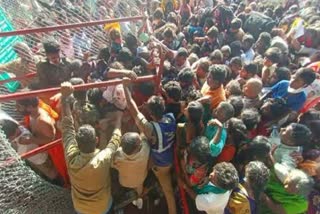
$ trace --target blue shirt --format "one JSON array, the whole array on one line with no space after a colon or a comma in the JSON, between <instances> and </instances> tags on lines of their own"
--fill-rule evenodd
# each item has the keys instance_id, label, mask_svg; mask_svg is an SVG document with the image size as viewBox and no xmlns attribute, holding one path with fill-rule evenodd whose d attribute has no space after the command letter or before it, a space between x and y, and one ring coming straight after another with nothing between
<instances>
[{"instance_id":1,"label":"blue shirt","mask_svg":"<svg viewBox=\"0 0 320 214\"><path fill-rule=\"evenodd\" d=\"M296 94L290 93L288 91L289 86L290 82L286 80L283 80L278 83L271 88L272 96L272 98L281 98L285 99L287 104L286 104L288 108L294 111L299 111L303 106L307 98L307 96L305 92L304 91Z\"/></svg>"}]
</instances>

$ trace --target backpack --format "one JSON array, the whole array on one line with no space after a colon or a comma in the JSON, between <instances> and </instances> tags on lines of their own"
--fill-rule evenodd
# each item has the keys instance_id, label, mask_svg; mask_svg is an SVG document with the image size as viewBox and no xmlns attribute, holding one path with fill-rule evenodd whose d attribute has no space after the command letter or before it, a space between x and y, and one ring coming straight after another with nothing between
<instances>
[{"instance_id":1,"label":"backpack","mask_svg":"<svg viewBox=\"0 0 320 214\"><path fill-rule=\"evenodd\" d=\"M243 29L244 31L249 33L257 40L261 32L266 32L270 33L273 28L275 27L276 23L274 20L267 16L261 13L255 12L251 12L246 18L246 19L243 25Z\"/></svg>"}]
</instances>

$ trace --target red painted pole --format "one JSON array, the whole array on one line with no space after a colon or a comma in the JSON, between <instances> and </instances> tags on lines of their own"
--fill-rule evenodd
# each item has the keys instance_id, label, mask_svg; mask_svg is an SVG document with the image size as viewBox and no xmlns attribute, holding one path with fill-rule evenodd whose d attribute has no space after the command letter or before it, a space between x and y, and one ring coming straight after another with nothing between
<instances>
[{"instance_id":1,"label":"red painted pole","mask_svg":"<svg viewBox=\"0 0 320 214\"><path fill-rule=\"evenodd\" d=\"M17 81L23 80L26 79L35 77L37 74L36 72L31 72L33 73L30 73L24 76L19 76L12 78L4 80L2 80L1 79L0 84L4 84L8 82Z\"/></svg>"},{"instance_id":2,"label":"red painted pole","mask_svg":"<svg viewBox=\"0 0 320 214\"><path fill-rule=\"evenodd\" d=\"M0 96L0 103L3 102L15 100L28 98L32 97L36 97L43 94L52 93L59 93L60 91L60 87L56 87L58 88L52 88L39 90L24 92L20 92L12 94L4 95ZM113 80L100 82L94 83L90 83L79 85L75 85L74 88L76 90L84 90L92 88L97 88L109 86L113 85L117 85L122 83L121 79L117 80ZM158 77L155 75L149 75L147 76L139 77L135 80L132 82L144 82L154 80Z\"/></svg>"},{"instance_id":3,"label":"red painted pole","mask_svg":"<svg viewBox=\"0 0 320 214\"><path fill-rule=\"evenodd\" d=\"M56 140L50 143L44 145L35 149L25 153L21 155L20 154L21 159L27 159L40 153L47 151L52 148L56 146L63 141L61 140L63 139L59 139L57 140Z\"/></svg>"},{"instance_id":4,"label":"red painted pole","mask_svg":"<svg viewBox=\"0 0 320 214\"><path fill-rule=\"evenodd\" d=\"M99 25L112 23L117 22L123 22L141 20L143 19L143 16L134 16L136 17L120 18L111 19L95 21L78 23L72 24L61 25L45 27L38 28L24 29L14 31L4 32L0 32L0 37L4 37L22 35L30 34L34 33L45 32L55 31L69 29L86 27Z\"/></svg>"}]
</instances>

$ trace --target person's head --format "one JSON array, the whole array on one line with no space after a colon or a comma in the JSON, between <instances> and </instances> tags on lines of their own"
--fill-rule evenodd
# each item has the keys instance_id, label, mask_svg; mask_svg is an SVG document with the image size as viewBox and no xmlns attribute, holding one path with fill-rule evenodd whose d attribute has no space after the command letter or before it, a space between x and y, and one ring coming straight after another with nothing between
<instances>
[{"instance_id":1,"label":"person's head","mask_svg":"<svg viewBox=\"0 0 320 214\"><path fill-rule=\"evenodd\" d=\"M256 64L254 63L248 63L250 64L245 64L242 69L240 73L240 77L246 80L250 79L251 78L255 77L255 76L258 72L258 68Z\"/></svg>"},{"instance_id":2,"label":"person's head","mask_svg":"<svg viewBox=\"0 0 320 214\"><path fill-rule=\"evenodd\" d=\"M192 44L192 46L191 46L189 51L191 55L193 52L195 54L199 57L201 53L201 51L200 53L201 47L197 44Z\"/></svg>"},{"instance_id":3,"label":"person's head","mask_svg":"<svg viewBox=\"0 0 320 214\"><path fill-rule=\"evenodd\" d=\"M94 152L98 141L97 138L95 128L90 125L83 125L81 126L80 126L76 134L76 139L79 149L82 153L86 153L86 154Z\"/></svg>"},{"instance_id":4,"label":"person's head","mask_svg":"<svg viewBox=\"0 0 320 214\"><path fill-rule=\"evenodd\" d=\"M216 109L214 109L212 113L214 118L218 119L221 123L225 123L226 122L234 116L234 110L233 106L229 103L225 101L223 101L218 105Z\"/></svg>"},{"instance_id":5,"label":"person's head","mask_svg":"<svg viewBox=\"0 0 320 214\"><path fill-rule=\"evenodd\" d=\"M208 40L211 44L212 43L216 40L219 34L219 31L217 27L213 26L208 30L206 36L207 34Z\"/></svg>"},{"instance_id":6,"label":"person's head","mask_svg":"<svg viewBox=\"0 0 320 214\"><path fill-rule=\"evenodd\" d=\"M302 171L298 169L294 169L290 171L284 182L284 187L285 189L288 193L300 195L305 197L306 199L313 188L314 184L314 182L312 178Z\"/></svg>"},{"instance_id":7,"label":"person's head","mask_svg":"<svg viewBox=\"0 0 320 214\"><path fill-rule=\"evenodd\" d=\"M47 58L50 63L55 65L59 64L61 59L60 56L60 46L58 42L54 40L48 40L43 42L43 47Z\"/></svg>"},{"instance_id":8,"label":"person's head","mask_svg":"<svg viewBox=\"0 0 320 214\"><path fill-rule=\"evenodd\" d=\"M197 160L192 164L196 166L194 167L197 168L204 164L208 163L209 162L211 157L210 152L210 147L208 138L203 136L198 136L192 140L190 146L189 151L192 158L193 159Z\"/></svg>"},{"instance_id":9,"label":"person's head","mask_svg":"<svg viewBox=\"0 0 320 214\"><path fill-rule=\"evenodd\" d=\"M0 125L1 129L8 140L12 141L19 136L19 124L16 122L12 120L8 119L1 119L0 121Z\"/></svg>"},{"instance_id":10,"label":"person's head","mask_svg":"<svg viewBox=\"0 0 320 214\"><path fill-rule=\"evenodd\" d=\"M207 83L210 88L210 89L214 90L220 87L221 87L225 80L226 76L226 69L224 65L211 65L209 68L209 73L207 79Z\"/></svg>"},{"instance_id":11,"label":"person's head","mask_svg":"<svg viewBox=\"0 0 320 214\"><path fill-rule=\"evenodd\" d=\"M216 50L214 51L209 55L209 59L210 59L212 65L217 64L223 64L223 54L220 50Z\"/></svg>"},{"instance_id":12,"label":"person's head","mask_svg":"<svg viewBox=\"0 0 320 214\"><path fill-rule=\"evenodd\" d=\"M290 69L289 69L286 67L277 67L273 73L272 73L268 82L268 86L272 86L279 82L283 80L290 80L291 74Z\"/></svg>"},{"instance_id":13,"label":"person's head","mask_svg":"<svg viewBox=\"0 0 320 214\"><path fill-rule=\"evenodd\" d=\"M195 125L199 125L202 120L203 114L204 114L204 110L203 105L199 102L195 101L191 101L193 102L190 102L186 108L185 107L184 113L188 120L189 121L193 124Z\"/></svg>"},{"instance_id":14,"label":"person's head","mask_svg":"<svg viewBox=\"0 0 320 214\"><path fill-rule=\"evenodd\" d=\"M29 115L34 112L38 110L39 103L39 99L37 97L33 97L31 98L21 99L16 101L16 108L18 112L25 116Z\"/></svg>"},{"instance_id":15,"label":"person's head","mask_svg":"<svg viewBox=\"0 0 320 214\"><path fill-rule=\"evenodd\" d=\"M266 165L262 162L258 161L253 161L248 163L245 167L245 174L246 182L248 183L254 194L255 199L258 200L260 195L264 190L269 180L270 175L270 171Z\"/></svg>"},{"instance_id":16,"label":"person's head","mask_svg":"<svg viewBox=\"0 0 320 214\"><path fill-rule=\"evenodd\" d=\"M243 87L243 95L248 98L253 99L258 97L262 90L263 85L261 80L257 78L250 78Z\"/></svg>"},{"instance_id":17,"label":"person's head","mask_svg":"<svg viewBox=\"0 0 320 214\"><path fill-rule=\"evenodd\" d=\"M256 128L259 123L260 123L261 117L257 109L253 108L248 108L250 109L244 109L241 114L241 118L249 131L250 131Z\"/></svg>"},{"instance_id":18,"label":"person's head","mask_svg":"<svg viewBox=\"0 0 320 214\"><path fill-rule=\"evenodd\" d=\"M126 132L121 138L121 147L123 152L127 155L132 155L138 153L141 149L142 145L141 143L141 139L139 134L134 132Z\"/></svg>"},{"instance_id":19,"label":"person's head","mask_svg":"<svg viewBox=\"0 0 320 214\"><path fill-rule=\"evenodd\" d=\"M231 21L230 30L232 33L236 33L241 29L242 25L242 20L238 18L235 18Z\"/></svg>"},{"instance_id":20,"label":"person's head","mask_svg":"<svg viewBox=\"0 0 320 214\"><path fill-rule=\"evenodd\" d=\"M210 61L206 59L200 59L199 63L197 67L196 74L199 79L201 79L206 78L209 72Z\"/></svg>"},{"instance_id":21,"label":"person's head","mask_svg":"<svg viewBox=\"0 0 320 214\"><path fill-rule=\"evenodd\" d=\"M244 35L244 36L242 40L242 48L244 52L245 50L245 52L252 48L253 44L254 46L255 40L253 36L251 36L253 35L248 34Z\"/></svg>"},{"instance_id":22,"label":"person's head","mask_svg":"<svg viewBox=\"0 0 320 214\"><path fill-rule=\"evenodd\" d=\"M261 116L266 120L270 121L272 120L276 120L280 119L289 113L289 109L288 108L285 100L281 98L271 98L265 100L260 109Z\"/></svg>"},{"instance_id":23,"label":"person's head","mask_svg":"<svg viewBox=\"0 0 320 214\"><path fill-rule=\"evenodd\" d=\"M298 119L298 123L305 125L309 127L310 123L310 122L315 121L316 121L320 120L320 111L314 110L313 111L312 109L304 113L299 115Z\"/></svg>"},{"instance_id":24,"label":"person's head","mask_svg":"<svg viewBox=\"0 0 320 214\"><path fill-rule=\"evenodd\" d=\"M164 18L164 14L162 9L160 8L158 8L154 11L153 16L154 21L158 21L158 22L162 20Z\"/></svg>"},{"instance_id":25,"label":"person's head","mask_svg":"<svg viewBox=\"0 0 320 214\"><path fill-rule=\"evenodd\" d=\"M221 50L221 51L223 55L223 60L224 62L229 59L231 54L231 50L230 46L226 45L222 47Z\"/></svg>"},{"instance_id":26,"label":"person's head","mask_svg":"<svg viewBox=\"0 0 320 214\"><path fill-rule=\"evenodd\" d=\"M120 63L121 62L126 69L130 69L132 68L133 56L131 52L128 48L125 47L121 49L118 54L117 59Z\"/></svg>"},{"instance_id":27,"label":"person's head","mask_svg":"<svg viewBox=\"0 0 320 214\"><path fill-rule=\"evenodd\" d=\"M231 57L239 57L241 56L243 52L242 49L242 45L241 41L235 41L233 42L229 45L231 49Z\"/></svg>"},{"instance_id":28,"label":"person's head","mask_svg":"<svg viewBox=\"0 0 320 214\"><path fill-rule=\"evenodd\" d=\"M239 81L235 80L232 80L226 85L225 90L226 96L227 98L233 96L241 96L242 94L241 86L240 85Z\"/></svg>"},{"instance_id":29,"label":"person's head","mask_svg":"<svg viewBox=\"0 0 320 214\"><path fill-rule=\"evenodd\" d=\"M122 43L121 38L121 34L119 30L117 29L111 29L110 34L109 32L110 40L115 43L120 44Z\"/></svg>"},{"instance_id":30,"label":"person's head","mask_svg":"<svg viewBox=\"0 0 320 214\"><path fill-rule=\"evenodd\" d=\"M80 90L78 91L74 91L73 94L74 98L79 101L85 101L87 97L87 91L85 90ZM70 83L73 85L81 85L85 83L83 79L76 77L70 79Z\"/></svg>"},{"instance_id":31,"label":"person's head","mask_svg":"<svg viewBox=\"0 0 320 214\"><path fill-rule=\"evenodd\" d=\"M239 144L247 139L247 132L248 132L246 127L242 120L234 117L235 118L231 118L227 123L228 130L227 128L228 134L228 138L232 137L233 140L235 144Z\"/></svg>"},{"instance_id":32,"label":"person's head","mask_svg":"<svg viewBox=\"0 0 320 214\"><path fill-rule=\"evenodd\" d=\"M188 57L188 53L187 49L183 48L179 48L177 54L176 59L175 57L175 62L177 66L183 66L185 63Z\"/></svg>"},{"instance_id":33,"label":"person's head","mask_svg":"<svg viewBox=\"0 0 320 214\"><path fill-rule=\"evenodd\" d=\"M270 33L266 32L264 32L260 34L258 39L255 44L256 51L260 54L262 55L271 45L271 38L272 40Z\"/></svg>"},{"instance_id":34,"label":"person's head","mask_svg":"<svg viewBox=\"0 0 320 214\"><path fill-rule=\"evenodd\" d=\"M228 100L229 103L233 106L234 110L234 117L238 117L237 118L241 115L242 109L243 111L244 105L243 98L240 96L231 96Z\"/></svg>"},{"instance_id":35,"label":"person's head","mask_svg":"<svg viewBox=\"0 0 320 214\"><path fill-rule=\"evenodd\" d=\"M133 33L128 33L124 38L126 46L131 50L133 51L137 49L139 45L139 42L135 35L131 34Z\"/></svg>"},{"instance_id":36,"label":"person's head","mask_svg":"<svg viewBox=\"0 0 320 214\"><path fill-rule=\"evenodd\" d=\"M286 127L281 129L280 132L280 138L282 143L289 146L304 146L310 144L311 140L312 134L310 130L307 126L300 124L294 123L292 123Z\"/></svg>"},{"instance_id":37,"label":"person's head","mask_svg":"<svg viewBox=\"0 0 320 214\"><path fill-rule=\"evenodd\" d=\"M166 45L170 45L172 43L176 36L172 29L168 27L168 28L165 29L162 35L163 39L164 39L163 43Z\"/></svg>"},{"instance_id":38,"label":"person's head","mask_svg":"<svg viewBox=\"0 0 320 214\"><path fill-rule=\"evenodd\" d=\"M178 77L177 77L180 84L181 88L185 88L191 86L193 83L195 76L194 72L190 69L192 68L186 68L182 69L178 74Z\"/></svg>"},{"instance_id":39,"label":"person's head","mask_svg":"<svg viewBox=\"0 0 320 214\"><path fill-rule=\"evenodd\" d=\"M314 71L310 68L300 68L293 76L290 83L290 88L296 90L307 87L308 86L313 83L316 78L316 75Z\"/></svg>"},{"instance_id":40,"label":"person's head","mask_svg":"<svg viewBox=\"0 0 320 214\"><path fill-rule=\"evenodd\" d=\"M15 43L13 47L13 49L18 55L21 59L24 59L28 61L31 61L32 59L33 54L31 50L27 44L23 42L18 41L20 42Z\"/></svg>"},{"instance_id":41,"label":"person's head","mask_svg":"<svg viewBox=\"0 0 320 214\"><path fill-rule=\"evenodd\" d=\"M234 57L232 58L231 59L229 64L229 68L231 69L233 75L231 76L236 77L239 75L239 74L243 66L242 61L240 57Z\"/></svg>"},{"instance_id":42,"label":"person's head","mask_svg":"<svg viewBox=\"0 0 320 214\"><path fill-rule=\"evenodd\" d=\"M238 186L239 182L239 178L238 173L236 169L231 163L223 162L215 165L212 172L209 176L210 181L216 186L221 188L225 190L231 190Z\"/></svg>"},{"instance_id":43,"label":"person's head","mask_svg":"<svg viewBox=\"0 0 320 214\"><path fill-rule=\"evenodd\" d=\"M274 64L276 64L280 62L280 59L282 54L280 49L275 47L272 47L268 49L267 50L264 55L264 63L263 61L264 66L270 67L271 66Z\"/></svg>"},{"instance_id":44,"label":"person's head","mask_svg":"<svg viewBox=\"0 0 320 214\"><path fill-rule=\"evenodd\" d=\"M160 96L153 96L149 98L147 102L147 108L150 114L150 115L154 121L158 121L158 120L162 119L163 115L165 111L165 104L164 99Z\"/></svg>"},{"instance_id":45,"label":"person's head","mask_svg":"<svg viewBox=\"0 0 320 214\"><path fill-rule=\"evenodd\" d=\"M181 92L182 90L180 85L179 82L175 81L170 81L164 85L164 89L166 98L168 103L177 102L179 102L181 99Z\"/></svg>"}]
</instances>

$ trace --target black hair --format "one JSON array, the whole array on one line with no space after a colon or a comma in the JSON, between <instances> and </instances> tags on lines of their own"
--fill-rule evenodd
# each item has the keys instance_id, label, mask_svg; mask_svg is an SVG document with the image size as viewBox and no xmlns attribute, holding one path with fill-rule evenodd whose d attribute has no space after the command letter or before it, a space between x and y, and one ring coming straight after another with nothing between
<instances>
[{"instance_id":1,"label":"black hair","mask_svg":"<svg viewBox=\"0 0 320 214\"><path fill-rule=\"evenodd\" d=\"M265 47L270 47L271 41L272 39L270 33L266 32L262 32L259 36L258 40L264 41L263 42L265 45Z\"/></svg>"},{"instance_id":2,"label":"black hair","mask_svg":"<svg viewBox=\"0 0 320 214\"><path fill-rule=\"evenodd\" d=\"M164 89L168 97L172 99L176 102L179 102L181 99L181 94L182 90L180 85L179 82L174 81L170 81L164 85Z\"/></svg>"},{"instance_id":3,"label":"black hair","mask_svg":"<svg viewBox=\"0 0 320 214\"><path fill-rule=\"evenodd\" d=\"M195 157L200 163L204 164L209 162L211 156L210 153L210 149L209 140L204 136L199 136L195 138L191 142L189 150L191 155Z\"/></svg>"},{"instance_id":4,"label":"black hair","mask_svg":"<svg viewBox=\"0 0 320 214\"><path fill-rule=\"evenodd\" d=\"M236 65L242 67L243 65L242 66L242 61L240 57L235 57L231 58L231 59L229 64L232 65Z\"/></svg>"},{"instance_id":5,"label":"black hair","mask_svg":"<svg viewBox=\"0 0 320 214\"><path fill-rule=\"evenodd\" d=\"M240 29L242 26L242 20L238 18L234 18L231 22L230 28L231 27L233 29Z\"/></svg>"},{"instance_id":6,"label":"black hair","mask_svg":"<svg viewBox=\"0 0 320 214\"><path fill-rule=\"evenodd\" d=\"M18 104L26 107L30 106L33 107L38 107L39 103L39 101L38 97L30 97L32 98L21 99L16 101Z\"/></svg>"},{"instance_id":7,"label":"black hair","mask_svg":"<svg viewBox=\"0 0 320 214\"><path fill-rule=\"evenodd\" d=\"M220 83L221 84L223 84L225 80L226 76L226 67L223 65L211 65L209 68L209 72L213 80L214 80Z\"/></svg>"},{"instance_id":8,"label":"black hair","mask_svg":"<svg viewBox=\"0 0 320 214\"><path fill-rule=\"evenodd\" d=\"M280 49L276 47L272 47L268 49L267 50L264 55L266 58L270 60L273 64L275 63L279 63L281 58L282 54Z\"/></svg>"},{"instance_id":9,"label":"black hair","mask_svg":"<svg viewBox=\"0 0 320 214\"><path fill-rule=\"evenodd\" d=\"M247 133L248 131L246 126L242 120L237 118L231 118L227 123L228 130L228 134L232 135L235 142L239 143L244 142L247 138Z\"/></svg>"},{"instance_id":10,"label":"black hair","mask_svg":"<svg viewBox=\"0 0 320 214\"><path fill-rule=\"evenodd\" d=\"M94 105L99 106L99 103L102 101L103 97L103 92L98 88L93 88L89 90L88 90L87 94L89 102Z\"/></svg>"},{"instance_id":11,"label":"black hair","mask_svg":"<svg viewBox=\"0 0 320 214\"><path fill-rule=\"evenodd\" d=\"M312 121L315 121L320 120L320 111L314 110L310 110L302 114L299 118L299 123L305 125L309 127L309 123Z\"/></svg>"},{"instance_id":12,"label":"black hair","mask_svg":"<svg viewBox=\"0 0 320 214\"><path fill-rule=\"evenodd\" d=\"M263 136L256 136L247 146L247 148L245 152L244 152L248 161L253 161L257 160L265 163L267 161L269 154L271 150L271 144L268 138Z\"/></svg>"},{"instance_id":13,"label":"black hair","mask_svg":"<svg viewBox=\"0 0 320 214\"><path fill-rule=\"evenodd\" d=\"M153 14L153 18L158 19L163 19L164 15L164 14L161 8L157 8Z\"/></svg>"},{"instance_id":14,"label":"black hair","mask_svg":"<svg viewBox=\"0 0 320 214\"><path fill-rule=\"evenodd\" d=\"M289 113L289 109L285 100L281 98L273 98L273 100L270 106L270 113L273 119L278 119L284 116L288 113Z\"/></svg>"},{"instance_id":15,"label":"black hair","mask_svg":"<svg viewBox=\"0 0 320 214\"><path fill-rule=\"evenodd\" d=\"M275 69L275 73L277 77L278 81L278 82L284 80L290 80L291 76L291 73L289 68L285 67L278 67Z\"/></svg>"},{"instance_id":16,"label":"black hair","mask_svg":"<svg viewBox=\"0 0 320 214\"><path fill-rule=\"evenodd\" d=\"M242 42L247 42L251 44L251 47L255 42L255 41L254 37L250 34L246 34L246 36L245 34L242 40Z\"/></svg>"},{"instance_id":17,"label":"black hair","mask_svg":"<svg viewBox=\"0 0 320 214\"><path fill-rule=\"evenodd\" d=\"M200 56L200 52L201 48L198 44L192 44L192 45L189 51L191 53L189 54L194 53L198 56Z\"/></svg>"},{"instance_id":18,"label":"black hair","mask_svg":"<svg viewBox=\"0 0 320 214\"><path fill-rule=\"evenodd\" d=\"M110 51L108 47L106 47L101 49L100 48L98 55L98 57L96 58L106 61L104 62L108 62L110 58L111 54L110 56Z\"/></svg>"},{"instance_id":19,"label":"black hair","mask_svg":"<svg viewBox=\"0 0 320 214\"><path fill-rule=\"evenodd\" d=\"M160 96L153 96L151 97L150 97L147 103L148 108L152 116L153 116L157 119L161 119L162 118L165 111L165 104L163 98Z\"/></svg>"},{"instance_id":20,"label":"black hair","mask_svg":"<svg viewBox=\"0 0 320 214\"><path fill-rule=\"evenodd\" d=\"M15 122L11 120L1 119L0 122L0 127L3 132L5 135L7 139L15 135L17 129L19 125Z\"/></svg>"},{"instance_id":21,"label":"black hair","mask_svg":"<svg viewBox=\"0 0 320 214\"><path fill-rule=\"evenodd\" d=\"M188 57L188 53L187 49L183 48L179 48L177 53L177 57L183 57L187 58Z\"/></svg>"},{"instance_id":22,"label":"black hair","mask_svg":"<svg viewBox=\"0 0 320 214\"><path fill-rule=\"evenodd\" d=\"M163 38L167 37L171 38L175 38L176 36L174 32L171 28L169 28L169 27L165 29L162 35L162 37L165 37Z\"/></svg>"},{"instance_id":23,"label":"black hair","mask_svg":"<svg viewBox=\"0 0 320 214\"><path fill-rule=\"evenodd\" d=\"M312 135L312 133L308 127L304 125L296 123L292 123L290 124L292 127L292 134L291 139L294 143L294 145L299 146L301 146L310 144Z\"/></svg>"},{"instance_id":24,"label":"black hair","mask_svg":"<svg viewBox=\"0 0 320 214\"><path fill-rule=\"evenodd\" d=\"M220 62L221 64L223 60L223 52L222 54L221 50L217 50L219 49L215 50L209 55L210 62L211 61L216 60Z\"/></svg>"},{"instance_id":25,"label":"black hair","mask_svg":"<svg viewBox=\"0 0 320 214\"><path fill-rule=\"evenodd\" d=\"M229 44L231 45L229 45L231 49L231 57L240 57L242 53L242 45L240 41L235 41L231 43Z\"/></svg>"},{"instance_id":26,"label":"black hair","mask_svg":"<svg viewBox=\"0 0 320 214\"><path fill-rule=\"evenodd\" d=\"M127 47L130 48L134 47L138 45L138 40L135 35L131 34L133 33L128 33L124 38L125 42Z\"/></svg>"},{"instance_id":27,"label":"black hair","mask_svg":"<svg viewBox=\"0 0 320 214\"><path fill-rule=\"evenodd\" d=\"M227 190L231 190L237 187L239 183L239 178L238 173L236 169L233 165L233 164L225 162L224 162L216 164L213 168L213 170L215 174L216 181L216 185L221 188Z\"/></svg>"},{"instance_id":28,"label":"black hair","mask_svg":"<svg viewBox=\"0 0 320 214\"><path fill-rule=\"evenodd\" d=\"M211 38L217 38L219 34L219 31L217 27L213 26L207 31L207 36Z\"/></svg>"},{"instance_id":29,"label":"black hair","mask_svg":"<svg viewBox=\"0 0 320 214\"><path fill-rule=\"evenodd\" d=\"M256 75L258 72L258 66L254 63L248 63L250 64L245 64L243 67L244 70L249 73L253 75Z\"/></svg>"},{"instance_id":30,"label":"black hair","mask_svg":"<svg viewBox=\"0 0 320 214\"><path fill-rule=\"evenodd\" d=\"M121 147L123 152L128 155L132 155L133 153L137 148L137 141L139 141L139 134L137 133L131 132L127 132L129 133L125 133L121 138Z\"/></svg>"},{"instance_id":31,"label":"black hair","mask_svg":"<svg viewBox=\"0 0 320 214\"><path fill-rule=\"evenodd\" d=\"M74 91L73 94L74 98L78 100L85 100L87 97L87 90L81 90L77 91ZM83 79L76 77L70 79L70 83L73 85L81 85L85 83Z\"/></svg>"},{"instance_id":32,"label":"black hair","mask_svg":"<svg viewBox=\"0 0 320 214\"><path fill-rule=\"evenodd\" d=\"M43 42L43 47L45 51L46 54L52 54L59 53L60 49L60 47L59 43L55 40L47 40Z\"/></svg>"},{"instance_id":33,"label":"black hair","mask_svg":"<svg viewBox=\"0 0 320 214\"><path fill-rule=\"evenodd\" d=\"M233 107L235 112L234 115L234 117L238 117L240 116L242 111L244 107L244 102L242 97L240 96L233 96L229 98L228 101Z\"/></svg>"},{"instance_id":34,"label":"black hair","mask_svg":"<svg viewBox=\"0 0 320 214\"><path fill-rule=\"evenodd\" d=\"M79 150L84 153L91 153L95 151L96 143L96 132L94 128L90 125L86 125L88 124L80 126L76 134L76 140L78 144Z\"/></svg>"},{"instance_id":35,"label":"black hair","mask_svg":"<svg viewBox=\"0 0 320 214\"><path fill-rule=\"evenodd\" d=\"M196 132L195 131L195 136L199 136L201 135L203 130L200 124L202 121L204 112L204 108L202 104L200 102L194 101L189 103L187 108L189 116L190 121L194 127Z\"/></svg>"},{"instance_id":36,"label":"black hair","mask_svg":"<svg viewBox=\"0 0 320 214\"><path fill-rule=\"evenodd\" d=\"M133 56L131 52L128 48L124 47L119 51L118 57L117 55L117 60L120 62L126 62L131 61L133 60Z\"/></svg>"},{"instance_id":37,"label":"black hair","mask_svg":"<svg viewBox=\"0 0 320 214\"><path fill-rule=\"evenodd\" d=\"M316 75L314 71L312 70L314 69L308 68L301 68L296 72L295 76L300 78L304 81L306 85L309 85L313 83L316 78Z\"/></svg>"},{"instance_id":38,"label":"black hair","mask_svg":"<svg viewBox=\"0 0 320 214\"><path fill-rule=\"evenodd\" d=\"M185 68L183 69L179 72L177 78L178 76L178 81L190 84L192 84L193 81L195 76L194 72L190 69L192 68Z\"/></svg>"},{"instance_id":39,"label":"black hair","mask_svg":"<svg viewBox=\"0 0 320 214\"><path fill-rule=\"evenodd\" d=\"M260 123L261 117L257 109L251 108L249 109L244 109L241 114L241 118L249 131L252 130Z\"/></svg>"}]
</instances>

